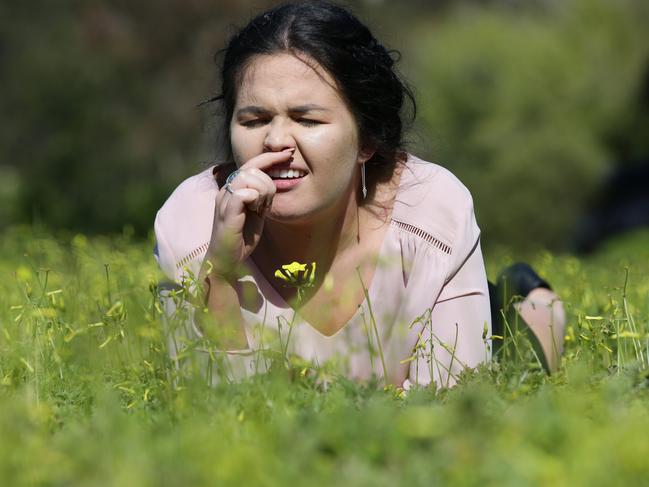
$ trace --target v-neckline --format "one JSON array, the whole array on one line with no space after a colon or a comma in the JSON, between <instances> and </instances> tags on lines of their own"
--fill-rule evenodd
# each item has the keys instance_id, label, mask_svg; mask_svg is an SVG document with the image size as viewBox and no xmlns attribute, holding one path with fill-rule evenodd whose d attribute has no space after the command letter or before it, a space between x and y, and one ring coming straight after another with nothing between
<instances>
[{"instance_id":1,"label":"v-neckline","mask_svg":"<svg viewBox=\"0 0 649 487\"><path fill-rule=\"evenodd\" d=\"M262 293L265 301L270 303L275 307L279 309L281 315L287 312L291 312L295 313L295 319L294 326L299 323L303 323L317 335L322 338L327 339L332 339L343 332L347 328L349 324L356 320L361 310L367 307L369 297L371 305L377 286L376 282L381 280L378 274L382 268L381 262L385 262L385 255L387 251L388 241L392 239L392 234L393 230L392 225L398 205L398 198L404 185L406 175L411 169L410 164L412 160L410 154L404 164L397 189L394 196L394 201L392 209L386 225L388 226L386 230L376 258L375 268L370 282L365 289L364 297L354 313L346 322L331 335L326 335L302 316L299 311L289 305L286 301L266 278L250 256L246 259L246 263L252 271L255 282L258 288L263 287L274 296L272 300ZM289 323L292 316L289 316Z\"/></svg>"},{"instance_id":2,"label":"v-neckline","mask_svg":"<svg viewBox=\"0 0 649 487\"><path fill-rule=\"evenodd\" d=\"M377 279L377 275L381 270L382 266L380 265L385 259L386 250L392 229L392 216L387 223L388 227L385 232L376 260L375 268L369 285L362 283L366 286L363 301L358 305L354 314L331 335L326 335L302 316L299 310L297 310L290 305L286 301L266 278L254 262L250 256L246 261L247 265L252 269L257 286L260 287L260 282L266 290L273 294L273 300L269 300L268 297L264 296L266 302L270 301L272 305L280 310L280 314L289 313L295 313L295 319L294 326L300 323L304 324L319 336L326 339L332 339L342 332L347 328L349 324L356 320L361 310L367 307L368 296L371 304L374 297ZM287 317L283 317L291 322L292 316Z\"/></svg>"}]
</instances>

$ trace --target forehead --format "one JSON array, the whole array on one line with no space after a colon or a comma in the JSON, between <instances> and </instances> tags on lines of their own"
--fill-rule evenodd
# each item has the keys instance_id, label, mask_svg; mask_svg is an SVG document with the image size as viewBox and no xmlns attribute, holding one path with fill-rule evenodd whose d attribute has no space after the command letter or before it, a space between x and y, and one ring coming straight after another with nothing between
<instances>
[{"instance_id":1,"label":"forehead","mask_svg":"<svg viewBox=\"0 0 649 487\"><path fill-rule=\"evenodd\" d=\"M334 105L344 103L334 80L330 74L316 62L307 56L299 56L287 53L279 53L271 55L260 55L253 57L244 71L237 93L237 105L252 102L262 102L279 101L286 99L293 103L311 103L316 102Z\"/></svg>"}]
</instances>

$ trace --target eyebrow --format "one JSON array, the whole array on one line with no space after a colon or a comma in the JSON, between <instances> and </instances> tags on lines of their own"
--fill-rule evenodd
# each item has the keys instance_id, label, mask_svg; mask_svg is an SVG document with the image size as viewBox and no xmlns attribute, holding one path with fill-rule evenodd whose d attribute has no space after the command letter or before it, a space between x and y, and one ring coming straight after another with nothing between
<instances>
[{"instance_id":1,"label":"eyebrow","mask_svg":"<svg viewBox=\"0 0 649 487\"><path fill-rule=\"evenodd\" d=\"M315 104L306 104L289 108L289 112L294 113L304 113L316 111L330 111L326 108ZM266 114L270 111L259 106L254 106L250 105L237 110L236 114L240 116L248 114L255 115L261 115Z\"/></svg>"}]
</instances>

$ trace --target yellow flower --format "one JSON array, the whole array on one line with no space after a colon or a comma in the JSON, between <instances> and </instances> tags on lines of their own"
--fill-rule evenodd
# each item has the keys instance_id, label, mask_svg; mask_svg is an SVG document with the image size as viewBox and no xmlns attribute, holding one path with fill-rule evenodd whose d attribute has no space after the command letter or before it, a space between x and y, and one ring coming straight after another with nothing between
<instances>
[{"instance_id":1,"label":"yellow flower","mask_svg":"<svg viewBox=\"0 0 649 487\"><path fill-rule=\"evenodd\" d=\"M298 302L301 302L307 287L313 287L315 280L316 263L314 261L310 264L303 264L296 262L282 265L281 269L276 270L274 276L279 279L281 279L286 287L294 287L297 291L297 298Z\"/></svg>"},{"instance_id":2,"label":"yellow flower","mask_svg":"<svg viewBox=\"0 0 649 487\"><path fill-rule=\"evenodd\" d=\"M303 264L296 262L282 265L281 268L276 270L274 275L275 277L284 281L286 286L299 288L312 287L315 280L316 262L312 262L311 264Z\"/></svg>"}]
</instances>

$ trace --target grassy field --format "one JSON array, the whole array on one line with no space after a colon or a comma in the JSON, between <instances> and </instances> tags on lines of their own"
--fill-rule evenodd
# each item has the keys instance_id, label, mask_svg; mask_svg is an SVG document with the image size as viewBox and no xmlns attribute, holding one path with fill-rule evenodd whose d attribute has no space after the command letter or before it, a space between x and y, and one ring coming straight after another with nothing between
<instances>
[{"instance_id":1,"label":"grassy field","mask_svg":"<svg viewBox=\"0 0 649 487\"><path fill-rule=\"evenodd\" d=\"M520 360L500 364L493 361L449 391L413 390L406 396L392 389L352 383L320 371L304 374L281 367L241 384L207 387L199 375L177 374L168 358L155 298L156 268L149 244L122 238L53 237L38 231L14 228L0 237L0 464L0 485L270 485L516 485L636 485L649 483L649 233L642 232L615 242L588 259L539 253L529 259L563 296L569 317L565 357L560 373L547 378L537 365ZM486 252L490 278L510 259L506 251Z\"/></svg>"}]
</instances>

